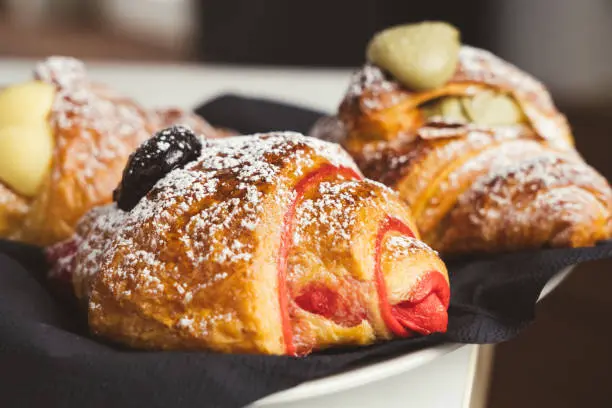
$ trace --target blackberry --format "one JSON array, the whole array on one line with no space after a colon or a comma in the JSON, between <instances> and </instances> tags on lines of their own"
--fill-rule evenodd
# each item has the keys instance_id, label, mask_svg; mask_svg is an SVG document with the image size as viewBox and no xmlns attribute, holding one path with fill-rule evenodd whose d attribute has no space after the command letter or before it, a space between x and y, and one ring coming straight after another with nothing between
<instances>
[{"instance_id":1,"label":"blackberry","mask_svg":"<svg viewBox=\"0 0 612 408\"><path fill-rule=\"evenodd\" d=\"M174 169L183 167L188 163L197 159L202 151L202 142L189 128L182 126L172 126L156 133L139 147L129 158L123 173L122 180L113 193L113 199L123 211L130 211L149 192L156 182Z\"/></svg>"}]
</instances>

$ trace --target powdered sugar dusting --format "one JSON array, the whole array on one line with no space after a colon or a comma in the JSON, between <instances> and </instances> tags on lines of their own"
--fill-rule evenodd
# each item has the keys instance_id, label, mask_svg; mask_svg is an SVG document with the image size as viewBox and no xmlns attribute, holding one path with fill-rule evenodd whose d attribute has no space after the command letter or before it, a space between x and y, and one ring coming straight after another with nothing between
<instances>
[{"instance_id":1,"label":"powdered sugar dusting","mask_svg":"<svg viewBox=\"0 0 612 408\"><path fill-rule=\"evenodd\" d=\"M446 143L438 146L426 155L420 155L419 148L428 149L428 142L416 145L400 143L398 150L392 149L385 150L381 149L364 150L364 159L371 163L379 163L379 167L384 170L384 174L390 175L399 173L407 166L408 172L412 167L411 162L415 156L421 157L425 160L429 158L429 154L434 155L436 168L442 163L450 163L470 151L479 151L494 145L514 140L524 140L534 136L522 126L501 126L493 131L491 129L469 124L453 130L461 133L462 137L453 139ZM414 177L412 191L424 191L431 182L430 177ZM391 178L391 182L398 181ZM372 175L377 178L381 175Z\"/></svg>"},{"instance_id":2,"label":"powdered sugar dusting","mask_svg":"<svg viewBox=\"0 0 612 408\"><path fill-rule=\"evenodd\" d=\"M292 244L298 246L305 236L311 236L314 230L319 239L324 236L330 238L334 246L349 240L356 221L357 209L364 205L364 201L357 198L362 187L362 181L348 181L336 182L323 182L319 184L317 194L312 198L303 200L296 209L296 219L297 223ZM308 228L316 224L316 229Z\"/></svg>"},{"instance_id":3,"label":"powdered sugar dusting","mask_svg":"<svg viewBox=\"0 0 612 408\"><path fill-rule=\"evenodd\" d=\"M87 81L87 76L85 66L82 61L76 59L71 57L57 56L52 56L43 61L36 64L34 71L35 78L58 86L59 88L66 89L74 88L81 85Z\"/></svg>"},{"instance_id":4,"label":"powdered sugar dusting","mask_svg":"<svg viewBox=\"0 0 612 408\"><path fill-rule=\"evenodd\" d=\"M172 296L186 307L197 299L199 292L221 284L251 261L258 241L255 230L265 217L263 204L268 192L274 193L274 201L283 207L295 196L287 187L287 180L317 166L321 161L356 169L348 154L338 146L290 132L205 140L200 157L184 167L172 171L156 183L150 192L129 212L120 211L113 203L88 221L94 224L82 230L86 243L79 248L79 254L84 258L75 272L75 280L83 279L85 297L91 288L92 278L103 265L105 283L118 297L127 299L137 293L143 296ZM177 316L177 328L202 332L221 317L222 312L204 318L184 315ZM320 187L329 195L338 193L344 201L351 198L330 186ZM184 286L177 282L186 282L180 264L189 267L189 286ZM339 212L335 218L341 219Z\"/></svg>"},{"instance_id":5,"label":"powdered sugar dusting","mask_svg":"<svg viewBox=\"0 0 612 408\"><path fill-rule=\"evenodd\" d=\"M499 173L488 177L497 179L509 177L511 175L519 176L519 183L523 185L528 185L536 182L546 188L551 187L556 184L564 184L589 185L592 181L588 174L580 168L579 163L574 163L564 162L566 165L558 167L558 171L550 172L550 166L554 166L554 163L560 163L564 161L555 154L548 154L535 160L527 161L508 167ZM482 180L478 185L486 182L486 180ZM495 192L495 188L491 191Z\"/></svg>"},{"instance_id":6,"label":"powdered sugar dusting","mask_svg":"<svg viewBox=\"0 0 612 408\"><path fill-rule=\"evenodd\" d=\"M477 179L473 186L460 196L456 206L449 214L449 221L454 227L441 231L440 247L447 251L513 250L538 247L543 245L558 246L586 246L609 236L612 200L608 183L591 168L575 157L562 157L550 151L531 158L527 157L514 164L499 168Z\"/></svg>"},{"instance_id":7,"label":"powdered sugar dusting","mask_svg":"<svg viewBox=\"0 0 612 408\"><path fill-rule=\"evenodd\" d=\"M289 218L295 234L289 248L287 280L291 286L297 275L329 270L328 277L340 283L342 277L334 272L346 269L347 281L362 289L362 281L350 279L361 273L348 269L361 258L354 251L354 235L363 231L359 220L373 220L369 227L374 227L389 211L402 218L407 212L402 212L399 197L386 186L367 180L354 180L351 172L330 168L329 164L352 168L356 166L338 146L290 133L274 133L219 140L206 140L199 158L167 174L129 211L125 212L113 205L90 219L93 225L79 228L85 240L100 240L87 250L103 249L92 256L102 271L94 278L90 302L90 322L96 331L111 338L123 335L148 346L179 347L219 347L218 335L227 335L241 342L250 336L253 313L258 318L262 307L274 307L260 299L264 296L278 297L275 276L284 272L276 265L288 237L283 235L283 223ZM429 248L411 239L390 238L388 246L394 257ZM116 328L113 322L124 317L127 311L136 315L132 328ZM150 324L160 325L160 337L140 335ZM251 305L241 297L245 294L259 296L256 304ZM87 277L95 274L95 265L88 263ZM246 328L235 335L230 333L237 328ZM294 294L290 285L287 294Z\"/></svg>"},{"instance_id":8,"label":"powdered sugar dusting","mask_svg":"<svg viewBox=\"0 0 612 408\"><path fill-rule=\"evenodd\" d=\"M143 128L145 124L143 113L133 103L125 103L127 100L120 97L101 85L94 84L89 81L83 63L73 58L59 57L51 57L36 66L34 74L37 79L53 84L57 87L57 92L50 117L54 125L58 126L62 130L68 130L76 127L100 133L112 133L116 138L132 134L135 130ZM101 149L108 148L110 154L116 146L110 145L98 147ZM87 132L82 135L87 137Z\"/></svg>"},{"instance_id":9,"label":"powdered sugar dusting","mask_svg":"<svg viewBox=\"0 0 612 408\"><path fill-rule=\"evenodd\" d=\"M83 63L73 58L54 56L37 64L34 71L35 78L53 84L57 89L49 120L56 136L56 144L60 150L68 149L74 151L70 153L71 161L64 165L79 169L73 173L81 185L93 184L97 174L108 168L108 164L114 160L126 158L134 147L150 135L146 129L147 115L133 102L116 94L109 89L90 81ZM65 170L58 166L53 166L52 178L59 179ZM78 145L72 143L78 137Z\"/></svg>"},{"instance_id":10,"label":"powdered sugar dusting","mask_svg":"<svg viewBox=\"0 0 612 408\"><path fill-rule=\"evenodd\" d=\"M390 235L385 241L386 248L395 259L404 258L415 254L416 253L424 251L432 252L437 254L437 252L432 249L426 244L424 242L412 237L404 235Z\"/></svg>"},{"instance_id":11,"label":"powdered sugar dusting","mask_svg":"<svg viewBox=\"0 0 612 408\"><path fill-rule=\"evenodd\" d=\"M378 207L383 214L385 203L392 202L398 200L396 193L380 183L368 179L356 180L346 180L336 179L332 181L324 181L319 184L316 191L297 205L295 218L296 222L292 244L295 252L300 253L302 249L301 245L327 254L345 250L352 241L353 235L360 230L359 217L363 209L370 207L372 211ZM299 268L294 268L293 273L300 273Z\"/></svg>"},{"instance_id":12,"label":"powdered sugar dusting","mask_svg":"<svg viewBox=\"0 0 612 408\"><path fill-rule=\"evenodd\" d=\"M211 169L234 169L239 181L273 181L282 163L292 162L297 172L313 164L313 152L335 166L352 168L358 170L350 156L338 145L309 137L293 132L277 132L270 134L256 134L250 137L242 136L211 140L204 149L206 160L192 163L190 167L199 166L201 162L203 167Z\"/></svg>"},{"instance_id":13,"label":"powdered sugar dusting","mask_svg":"<svg viewBox=\"0 0 612 408\"><path fill-rule=\"evenodd\" d=\"M432 197L432 201L437 198L452 194L452 192L462 188L463 184L474 175L488 174L493 173L500 169L506 168L515 164L517 160L523 160L542 155L542 150L541 145L534 141L526 140L514 140L483 150L477 155L471 158L458 168L448 174L446 178L439 183L438 188L438 192L435 197ZM433 207L429 210L434 210L436 203L432 202Z\"/></svg>"},{"instance_id":14,"label":"powdered sugar dusting","mask_svg":"<svg viewBox=\"0 0 612 408\"><path fill-rule=\"evenodd\" d=\"M605 180L599 178L592 169L579 161L568 160L552 153L547 153L531 158L524 158L520 163L507 166L492 172L478 179L470 190L466 191L458 200L458 207L463 213L469 209L469 220L472 225L482 227L485 238L499 233L499 225L505 225L509 228L518 231L524 228L530 228L530 223L539 222L548 224L566 222L570 225L578 224L588 206L583 206L580 190L590 191L591 201L601 200L600 204L609 212L611 203ZM497 220L497 224L492 224Z\"/></svg>"},{"instance_id":15,"label":"powdered sugar dusting","mask_svg":"<svg viewBox=\"0 0 612 408\"><path fill-rule=\"evenodd\" d=\"M567 139L571 133L567 120L556 108L550 94L544 85L532 76L485 50L467 46L463 46L460 51L460 63L453 81L482 82L509 91L520 101L525 102L520 105L539 135L552 143L561 147L567 147L568 141Z\"/></svg>"},{"instance_id":16,"label":"powdered sugar dusting","mask_svg":"<svg viewBox=\"0 0 612 408\"><path fill-rule=\"evenodd\" d=\"M79 298L88 298L90 294L91 284L94 277L97 273L105 257L109 256L112 243L112 236L122 224L126 213L117 210L115 203L103 206L97 207L86 214L80 222L79 228L76 233L71 239L77 246L77 251L63 262L70 263L74 262L74 269L72 272L72 279L76 293Z\"/></svg>"},{"instance_id":17,"label":"powdered sugar dusting","mask_svg":"<svg viewBox=\"0 0 612 408\"><path fill-rule=\"evenodd\" d=\"M66 237L73 228L75 220L92 207L110 202L113 192L121 178L121 172L130 154L155 131L174 124L178 121L194 125L194 131L206 133L210 138L216 136L213 128L195 115L176 109L146 110L134 101L89 78L83 62L69 57L53 56L38 63L34 70L34 78L51 84L55 87L55 96L48 119L55 141L55 146L49 176L51 180L45 184L46 190L41 192L32 202L32 208L44 208L44 213L37 211L26 214L19 230L15 231L15 238L33 241L41 240L40 245L49 244ZM53 218L55 222L43 223L44 218ZM162 151L166 147L162 142L158 147ZM71 211L58 211L67 206ZM37 200L52 200L49 204Z\"/></svg>"},{"instance_id":18,"label":"powdered sugar dusting","mask_svg":"<svg viewBox=\"0 0 612 408\"><path fill-rule=\"evenodd\" d=\"M583 163L566 161L554 152L546 152L534 158L522 160L518 163L500 168L477 180L472 187L470 192L460 198L460 202L470 199L466 195L473 194L479 195L486 194L493 200L508 200L513 196L511 189L517 186L526 191L536 191L549 189L555 186L564 185L589 186L593 185L593 174ZM513 180L509 184L508 180Z\"/></svg>"},{"instance_id":19,"label":"powdered sugar dusting","mask_svg":"<svg viewBox=\"0 0 612 408\"><path fill-rule=\"evenodd\" d=\"M387 77L381 68L371 63L366 63L362 68L354 73L351 77L345 99L347 101L351 101L360 100L362 106L367 109L377 110L399 102L401 95L397 91L402 90L398 82ZM388 94L392 98L387 101L383 96Z\"/></svg>"},{"instance_id":20,"label":"powdered sugar dusting","mask_svg":"<svg viewBox=\"0 0 612 408\"><path fill-rule=\"evenodd\" d=\"M528 100L533 100L544 109L554 111L555 109L553 102L550 95L544 85L532 76L506 61L485 50L465 45L460 48L460 62L453 81L459 81L480 82L495 85L499 85L506 89L511 89L519 95Z\"/></svg>"},{"instance_id":21,"label":"powdered sugar dusting","mask_svg":"<svg viewBox=\"0 0 612 408\"><path fill-rule=\"evenodd\" d=\"M541 157L545 153L538 142L530 140L510 140L503 143L483 150L449 173L440 181L434 194L430 196L419 220L419 225L425 233L440 220L440 216L455 204L448 198L457 197L460 192L469 189L470 184L484 175L494 174L516 164L517 161L523 161Z\"/></svg>"},{"instance_id":22,"label":"powdered sugar dusting","mask_svg":"<svg viewBox=\"0 0 612 408\"><path fill-rule=\"evenodd\" d=\"M487 51L465 45L460 48L458 68L448 84L462 84L462 95L472 95L479 91L473 84L486 85L514 95L520 103L522 109L539 135L552 143L561 147L567 147L571 133L567 120L556 108L549 93L543 84L527 73ZM368 62L352 76L341 109L348 115L356 115L388 108L410 98L418 99L423 95L404 87L380 68ZM452 131L431 129L421 134L425 137L451 137L456 134ZM351 106L358 109L346 109Z\"/></svg>"}]
</instances>

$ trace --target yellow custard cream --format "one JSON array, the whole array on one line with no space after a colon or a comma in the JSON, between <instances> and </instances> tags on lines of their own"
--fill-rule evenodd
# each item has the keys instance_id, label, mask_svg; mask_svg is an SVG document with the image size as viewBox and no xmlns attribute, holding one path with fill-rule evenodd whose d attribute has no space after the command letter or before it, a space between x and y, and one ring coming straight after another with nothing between
<instances>
[{"instance_id":1,"label":"yellow custard cream","mask_svg":"<svg viewBox=\"0 0 612 408\"><path fill-rule=\"evenodd\" d=\"M0 91L0 180L19 194L30 197L36 194L49 170L54 144L53 136L47 120L55 97L55 88L51 85L37 80L11 86Z\"/></svg>"}]
</instances>

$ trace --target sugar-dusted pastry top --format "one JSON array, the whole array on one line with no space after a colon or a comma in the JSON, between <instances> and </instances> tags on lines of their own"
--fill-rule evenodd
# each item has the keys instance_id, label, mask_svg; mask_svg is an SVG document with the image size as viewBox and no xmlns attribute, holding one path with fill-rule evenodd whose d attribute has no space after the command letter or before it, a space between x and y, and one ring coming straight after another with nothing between
<instances>
[{"instance_id":1,"label":"sugar-dusted pastry top","mask_svg":"<svg viewBox=\"0 0 612 408\"><path fill-rule=\"evenodd\" d=\"M51 244L70 236L78 219L90 208L111 202L113 190L120 180L122 170L130 154L156 130L180 122L193 127L196 132L210 138L218 137L216 130L195 114L172 108L152 110L146 109L130 98L90 78L82 61L73 58L54 56L35 64L33 81L9 86L0 93L0 223L0 236L42 245ZM9 196L17 196L21 205L1 204L8 201L15 202Z\"/></svg>"},{"instance_id":2,"label":"sugar-dusted pastry top","mask_svg":"<svg viewBox=\"0 0 612 408\"><path fill-rule=\"evenodd\" d=\"M411 209L425 242L447 254L473 252L498 252L550 246L587 246L612 236L612 191L607 181L585 162L575 148L571 130L564 115L557 110L547 89L537 79L487 51L460 44L456 29L445 23L425 22L388 28L375 35L369 45L366 64L353 75L337 115L319 120L310 132L313 136L338 143L348 150L365 176L396 189ZM503 195L495 189L491 180L505 188Z\"/></svg>"},{"instance_id":3,"label":"sugar-dusted pastry top","mask_svg":"<svg viewBox=\"0 0 612 408\"><path fill-rule=\"evenodd\" d=\"M440 97L450 95L473 96L488 88L508 93L516 99L538 135L553 143L564 143L571 140L571 131L566 119L556 108L548 91L543 84L530 75L491 53L485 50L463 45L460 49L456 72L447 83L439 88L422 92L415 92L405 87L386 73L379 67L371 63L367 63L353 74L340 110L340 117L348 119L354 115L366 115L400 105L406 110L413 109L424 103Z\"/></svg>"},{"instance_id":4,"label":"sugar-dusted pastry top","mask_svg":"<svg viewBox=\"0 0 612 408\"><path fill-rule=\"evenodd\" d=\"M91 80L82 61L67 57L51 57L37 64L34 71L34 78L55 85L57 91L49 118L57 139L58 149L61 150L73 144L76 138L82 146L72 146L71 156L76 156L67 164L53 166L54 177L73 168L78 169L74 176L81 179L80 183L91 183L91 176L100 174L113 160L121 160L122 164L132 151L154 131L178 123L192 127L194 131L207 137L215 137L214 129L202 119L185 111L173 108L149 111L130 98L105 85Z\"/></svg>"},{"instance_id":5,"label":"sugar-dusted pastry top","mask_svg":"<svg viewBox=\"0 0 612 408\"><path fill-rule=\"evenodd\" d=\"M149 118L150 114L132 100L117 93L108 87L93 82L88 78L83 62L67 57L51 57L37 64L34 71L34 80L52 85L55 91L47 122L54 144L47 173L44 177L41 185L32 197L28 198L28 209L18 223L7 231L8 238L44 245L50 244L70 236L79 218L88 210L94 206L110 202L113 190L119 181L122 169L128 156L154 129L155 123Z\"/></svg>"},{"instance_id":6,"label":"sugar-dusted pastry top","mask_svg":"<svg viewBox=\"0 0 612 408\"><path fill-rule=\"evenodd\" d=\"M459 58L456 70L448 83L459 83L463 82L489 85L513 92L522 99L529 100L536 103L540 109L548 111L556 111L549 93L542 83L529 74L488 51L466 45L462 45L459 52ZM416 92L406 88L381 68L369 61L352 75L345 97L345 102L361 102L364 108L374 109L382 109L398 102ZM393 95L393 99L376 99L380 95L390 94L402 90L403 92ZM441 88L448 84L443 84Z\"/></svg>"},{"instance_id":7,"label":"sugar-dusted pastry top","mask_svg":"<svg viewBox=\"0 0 612 408\"><path fill-rule=\"evenodd\" d=\"M303 171L317 164L314 160L324 159L335 165L357 169L348 154L338 146L290 132L255 136L256 140L241 136L215 140L205 140L200 158L182 169L176 169L155 184L154 189L129 212L117 210L115 203L94 211L88 215L93 223L86 219L79 224L89 228L76 235L89 235L88 243L98 245L109 241L103 238L115 233L123 238L112 243L133 246L132 240L141 236L136 232L146 223L154 230L153 238L164 234L164 230L171 227L177 215L188 213L190 229L183 231L184 235L177 237L180 242L188 242L191 248L186 257L194 253L205 254L205 258L194 257L192 267L197 270L198 262L210 260L219 263L231 263L249 259L253 243L249 237L263 218L261 214L264 193L275 186L282 186L288 179L301 176ZM77 280L79 274L93 275L99 268L99 255L109 250L100 251L93 248L81 252L87 256L80 262L75 274ZM280 203L290 199L291 192L285 189L277 189L275 200ZM152 253L141 256L144 261L156 261L158 246L151 246ZM204 240L193 240L188 237L198 231L209 236ZM284 166L291 166L294 170L287 173ZM100 240L91 234L101 234ZM329 218L328 222L341 221ZM227 234L228 229L232 230L233 234Z\"/></svg>"},{"instance_id":8,"label":"sugar-dusted pastry top","mask_svg":"<svg viewBox=\"0 0 612 408\"><path fill-rule=\"evenodd\" d=\"M490 166L495 170L479 178L471 187L458 197L456 206L450 214L447 222L455 227L446 231L437 230L442 247L451 241L458 251L462 246L482 251L494 245L512 248L539 247L544 241L547 246L558 247L591 245L599 240L607 239L612 231L612 197L608 182L589 166L555 153L538 153L523 151L502 161L492 157ZM423 211L424 218L430 216L435 210Z\"/></svg>"},{"instance_id":9,"label":"sugar-dusted pastry top","mask_svg":"<svg viewBox=\"0 0 612 408\"><path fill-rule=\"evenodd\" d=\"M77 59L65 57L52 57L36 65L34 75L36 79L55 85L57 90L49 119L56 135L56 143L60 152L69 148L72 160L62 166L56 158L56 165L52 167L52 178L59 178L63 172L73 169L79 169L73 175L82 183L91 183L91 177L102 172L113 159L127 157L133 148L149 135L147 112L132 100L101 84L91 81L83 63ZM133 141L126 143L125 140L133 140L135 132L142 134ZM91 149L96 149L96 154L92 155Z\"/></svg>"},{"instance_id":10,"label":"sugar-dusted pastry top","mask_svg":"<svg viewBox=\"0 0 612 408\"><path fill-rule=\"evenodd\" d=\"M281 354L304 354L317 349L343 344L367 344L390 337L432 333L446 329L449 290L445 266L434 251L418 240L418 234L408 209L390 188L363 178L348 154L340 146L290 132L202 140L200 157L182 162L169 145L163 130L134 152L125 171L117 203L93 210L82 220L73 239L59 247L55 257L57 269L68 268L77 296L88 303L90 325L95 334L135 347L173 349L211 349L228 352L251 352ZM141 168L160 179L144 192L130 187L142 179L133 174ZM192 143L177 126L170 131L174 145ZM181 165L167 168L168 161Z\"/></svg>"}]
</instances>

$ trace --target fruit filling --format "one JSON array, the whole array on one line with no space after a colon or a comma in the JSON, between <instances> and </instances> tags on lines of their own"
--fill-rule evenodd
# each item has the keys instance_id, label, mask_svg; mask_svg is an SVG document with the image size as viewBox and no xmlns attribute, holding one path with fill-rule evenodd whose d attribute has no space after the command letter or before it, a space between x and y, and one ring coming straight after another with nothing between
<instances>
[{"instance_id":1,"label":"fruit filling","mask_svg":"<svg viewBox=\"0 0 612 408\"><path fill-rule=\"evenodd\" d=\"M403 327L404 332L398 335L405 336L409 334L408 330L414 332L425 335L437 332L443 332L447 330L448 318L447 311L450 295L448 283L442 274L436 271L431 271L422 276L412 293L412 299L391 306L391 317Z\"/></svg>"},{"instance_id":2,"label":"fruit filling","mask_svg":"<svg viewBox=\"0 0 612 408\"><path fill-rule=\"evenodd\" d=\"M336 287L331 287L321 283L311 283L301 290L301 293L294 299L297 305L302 309L311 313L319 315L339 325L346 327L350 327L358 325L366 318L367 314L365 309L356 296L351 296L351 293L343 293L342 288Z\"/></svg>"},{"instance_id":3,"label":"fruit filling","mask_svg":"<svg viewBox=\"0 0 612 408\"><path fill-rule=\"evenodd\" d=\"M289 299L286 279L288 255L290 251L292 243L295 224L295 215L297 206L300 202L307 191L312 187L317 185L323 181L335 176L340 176L349 179L361 179L361 177L353 168L335 166L331 164L325 164L305 176L297 183L293 189L295 193L294 199L289 205L284 215L283 223L281 233L281 239L279 251L277 259L278 293L281 318L284 344L287 355L296 355L296 347L294 345L289 312ZM311 295L309 299L303 297L303 302L316 305L317 310L323 310L322 299L328 297L330 300L333 296L328 291L319 291L319 293Z\"/></svg>"},{"instance_id":4,"label":"fruit filling","mask_svg":"<svg viewBox=\"0 0 612 408\"><path fill-rule=\"evenodd\" d=\"M411 298L395 305L389 303L386 285L381 265L381 261L384 239L389 232L396 232L410 237L414 237L413 231L401 221L388 215L379 227L376 239L375 254L375 277L381 313L385 324L395 336L406 337L413 333L426 334L446 330L448 316L446 312L450 296L449 286L442 274L437 271L430 271L420 278L416 286L411 293Z\"/></svg>"}]
</instances>

